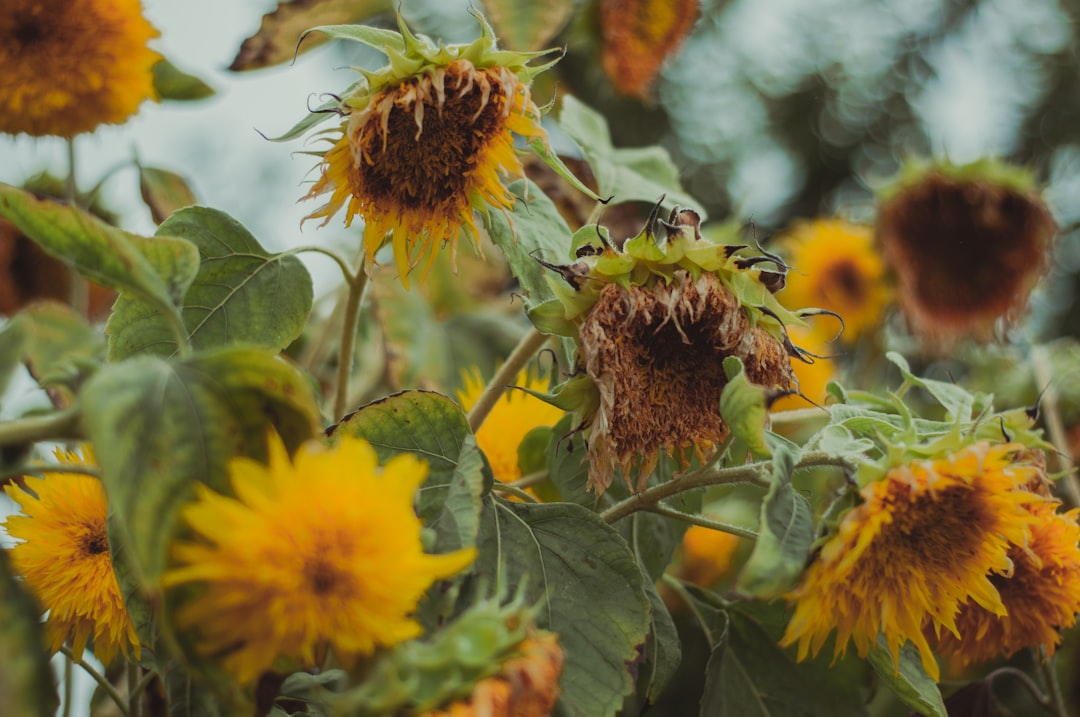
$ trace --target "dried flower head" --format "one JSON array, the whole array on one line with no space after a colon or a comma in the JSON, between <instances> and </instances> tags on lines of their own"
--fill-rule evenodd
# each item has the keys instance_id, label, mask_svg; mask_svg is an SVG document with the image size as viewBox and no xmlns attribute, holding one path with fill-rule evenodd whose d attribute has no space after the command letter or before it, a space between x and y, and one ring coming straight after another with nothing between
<instances>
[{"instance_id":1,"label":"dried flower head","mask_svg":"<svg viewBox=\"0 0 1080 717\"><path fill-rule=\"evenodd\" d=\"M992 162L985 161L963 166L944 164L923 168L909 168L883 196L878 218L878 235L887 261L896 274L900 305L913 331L931 343L946 345L967 336L984 341L993 337L997 319L1011 322L1024 310L1033 287L1047 267L1056 223L1035 188L1032 177L1024 171Z\"/></svg>"},{"instance_id":2,"label":"dried flower head","mask_svg":"<svg viewBox=\"0 0 1080 717\"><path fill-rule=\"evenodd\" d=\"M798 644L798 658L818 654L835 627L835 653L840 656L853 641L860 656L866 656L881 634L897 665L900 649L908 640L918 649L924 669L937 680L939 669L925 634L960 633L956 614L967 601L996 616L1004 615L1007 608L990 574L1006 574L1012 569L1011 546L1024 545L1033 516L1026 506L1036 497L1022 489L1038 468L1017 461L1024 453L1023 446L980 442L934 460L918 460L891 470L881 479L862 488L862 504L850 510L806 571L801 583L788 597L795 603L794 613L782 641L784 645Z\"/></svg>"},{"instance_id":3,"label":"dried flower head","mask_svg":"<svg viewBox=\"0 0 1080 717\"><path fill-rule=\"evenodd\" d=\"M159 34L143 16L140 0L8 0L0 14L0 120L0 132L15 134L72 136L93 130L102 123L120 123L136 112L143 100L156 98L151 69L161 58L146 43Z\"/></svg>"},{"instance_id":4,"label":"dried flower head","mask_svg":"<svg viewBox=\"0 0 1080 717\"><path fill-rule=\"evenodd\" d=\"M384 69L368 74L347 96L321 111L342 115L343 123L318 135L333 146L321 156L320 175L304 199L329 195L328 201L307 218L323 218L323 226L344 207L346 227L359 215L365 222L364 244L369 265L389 236L401 281L407 286L409 272L419 265L425 273L441 244L449 244L452 255L462 233L478 243L473 211L511 208L513 198L503 183L505 177L523 177L523 167L514 150L514 134L543 138L539 111L530 98L529 86L534 76L551 65L530 66L529 62L543 53L514 53L498 50L491 28L479 15L482 36L471 44L442 46L413 35L399 18L400 34L361 28L350 38L364 42L387 54L390 61Z\"/></svg>"},{"instance_id":5,"label":"dried flower head","mask_svg":"<svg viewBox=\"0 0 1080 717\"><path fill-rule=\"evenodd\" d=\"M1080 511L1057 512L1057 503L1039 500L1029 507L1034 519L1030 526L1030 536L1026 543L1010 546L1009 557L1012 564L1010 572L990 574L990 580L999 593L1006 612L1000 616L974 603L964 603L956 619L957 634L943 632L935 643L938 651L957 660L962 665L1009 657L1022 649L1041 647L1044 655L1052 655L1062 638L1061 631L1073 626L1080 611L1080 526L1077 522Z\"/></svg>"},{"instance_id":6,"label":"dried flower head","mask_svg":"<svg viewBox=\"0 0 1080 717\"><path fill-rule=\"evenodd\" d=\"M427 466L410 455L397 456L380 467L373 448L360 438L345 437L329 448L313 441L303 444L292 461L276 434L270 441L269 465L239 457L229 464L235 498L220 495L203 486L197 486L197 500L182 509L182 514L200 540L176 544L172 552L178 564L162 577L165 587L199 583L206 588L179 606L175 618L178 628L195 632L199 653L221 659L224 669L242 683L251 683L280 657L309 668L331 646L337 659L349 665L355 658L420 635L421 627L411 616L420 598L433 582L462 570L474 560L474 548L435 556L422 551L420 522L413 509L415 494L427 474Z\"/></svg>"},{"instance_id":7,"label":"dried flower head","mask_svg":"<svg viewBox=\"0 0 1080 717\"><path fill-rule=\"evenodd\" d=\"M106 494L100 480L92 476L59 471L44 474L43 479L26 479L23 487L13 484L3 489L20 507L22 514L9 517L5 524L8 534L19 542L10 550L13 566L24 577L27 586L48 613L46 632L52 650L57 651L68 640L76 660L80 658L92 636L94 655L106 666L120 653L139 655L140 645L114 572L106 525L108 513ZM88 446L80 452L56 452L57 458L70 465L94 465L94 455Z\"/></svg>"},{"instance_id":8,"label":"dried flower head","mask_svg":"<svg viewBox=\"0 0 1080 717\"><path fill-rule=\"evenodd\" d=\"M574 413L587 435L590 488L601 494L609 485L617 467L629 484L632 470L637 470L636 490L643 490L663 451L687 465L691 456L708 459L729 431L720 413L720 397L728 380L721 363L728 355L742 359L748 380L780 393L791 390L794 381L788 359L794 350L783 331L785 322L799 323L799 318L778 304L770 291L784 266L775 256L744 257L738 253L745 245L717 244L701 236L698 215L690 210L674 210L668 222L654 222L657 209L643 231L617 248L595 227L587 227L576 234L578 261L568 266L549 266L563 278L551 281L558 298L537 307L530 315L541 329L577 339L580 374L555 389L554 401ZM780 271L762 271L761 264L772 262ZM661 225L666 237L654 233Z\"/></svg>"}]
</instances>

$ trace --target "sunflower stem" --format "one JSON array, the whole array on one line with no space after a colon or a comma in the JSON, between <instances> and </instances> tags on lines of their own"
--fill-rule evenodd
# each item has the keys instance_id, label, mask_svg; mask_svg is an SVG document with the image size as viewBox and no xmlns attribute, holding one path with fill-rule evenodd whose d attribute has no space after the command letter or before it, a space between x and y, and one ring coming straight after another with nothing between
<instances>
[{"instance_id":1,"label":"sunflower stem","mask_svg":"<svg viewBox=\"0 0 1080 717\"><path fill-rule=\"evenodd\" d=\"M524 490L509 484L496 482L492 488L493 491L516 497L524 502L533 503L537 503L541 502L536 497Z\"/></svg>"},{"instance_id":2,"label":"sunflower stem","mask_svg":"<svg viewBox=\"0 0 1080 717\"><path fill-rule=\"evenodd\" d=\"M662 582L670 589L677 594L690 611L701 629L709 646L710 652L717 646L713 638L712 631L705 618L698 608L697 603L690 594L681 580L674 576L667 573L662 574Z\"/></svg>"},{"instance_id":3,"label":"sunflower stem","mask_svg":"<svg viewBox=\"0 0 1080 717\"><path fill-rule=\"evenodd\" d=\"M1071 508L1080 507L1080 491L1068 441L1060 411L1057 392L1054 386L1049 354L1045 346L1036 343L1031 349L1031 359L1036 385L1044 387L1040 407L1051 442L1056 450L1056 462L1060 472L1064 474L1057 484L1063 499Z\"/></svg>"},{"instance_id":4,"label":"sunflower stem","mask_svg":"<svg viewBox=\"0 0 1080 717\"><path fill-rule=\"evenodd\" d=\"M90 665L86 663L81 659L75 659L74 655L71 650L67 645L62 645L60 651L71 660L71 662L84 670L102 689L112 700L116 705L123 717L130 717L127 702L115 687L110 683L108 679L98 672Z\"/></svg>"},{"instance_id":5,"label":"sunflower stem","mask_svg":"<svg viewBox=\"0 0 1080 717\"><path fill-rule=\"evenodd\" d=\"M528 474L514 481L510 481L504 484L519 488L524 488L539 484L547 480L549 474L546 469Z\"/></svg>"},{"instance_id":6,"label":"sunflower stem","mask_svg":"<svg viewBox=\"0 0 1080 717\"><path fill-rule=\"evenodd\" d=\"M86 279L73 270L69 270L70 277L69 290L69 299L71 306L75 312L82 316L88 316L89 306L89 285ZM69 137L66 142L68 165L68 172L65 182L65 198L72 207L78 207L78 194L76 174L76 154L74 137Z\"/></svg>"},{"instance_id":7,"label":"sunflower stem","mask_svg":"<svg viewBox=\"0 0 1080 717\"><path fill-rule=\"evenodd\" d=\"M162 312L168 324L177 348L176 352L178 356L183 357L191 354L190 337L178 309L173 311L164 311Z\"/></svg>"},{"instance_id":8,"label":"sunflower stem","mask_svg":"<svg viewBox=\"0 0 1080 717\"><path fill-rule=\"evenodd\" d=\"M521 369L546 342L549 336L533 328L524 335L506 360L483 390L468 415L468 422L471 430L475 433L480 427L490 412Z\"/></svg>"},{"instance_id":9,"label":"sunflower stem","mask_svg":"<svg viewBox=\"0 0 1080 717\"><path fill-rule=\"evenodd\" d=\"M991 684L997 679L1004 676L1009 676L1017 679L1040 705L1048 709L1053 709L1052 698L1043 692L1033 679L1021 670L1014 667L1005 666L994 670L986 676L985 680Z\"/></svg>"},{"instance_id":10,"label":"sunflower stem","mask_svg":"<svg viewBox=\"0 0 1080 717\"><path fill-rule=\"evenodd\" d=\"M342 272L343 277L347 283L355 279L353 272L347 260L338 253L324 247L313 245L298 246L281 253L284 255L292 255L305 252L321 254L330 258L338 265Z\"/></svg>"},{"instance_id":11,"label":"sunflower stem","mask_svg":"<svg viewBox=\"0 0 1080 717\"><path fill-rule=\"evenodd\" d=\"M742 537L755 539L759 536L756 531L736 525L711 519L700 515L696 515L670 508L661 504L657 504L647 509L651 513L681 521L692 525L699 526Z\"/></svg>"},{"instance_id":12,"label":"sunflower stem","mask_svg":"<svg viewBox=\"0 0 1080 717\"><path fill-rule=\"evenodd\" d=\"M48 440L79 439L84 437L78 425L79 413L77 406L41 416L33 416L0 423L0 446L24 444Z\"/></svg>"},{"instance_id":13,"label":"sunflower stem","mask_svg":"<svg viewBox=\"0 0 1080 717\"><path fill-rule=\"evenodd\" d=\"M829 412L821 408L813 407L809 408L797 409L773 412L769 414L771 423L774 426L798 424L818 420L827 420L830 416Z\"/></svg>"},{"instance_id":14,"label":"sunflower stem","mask_svg":"<svg viewBox=\"0 0 1080 717\"><path fill-rule=\"evenodd\" d=\"M367 274L362 265L355 274L348 279L348 292L345 305L341 345L338 360L338 368L333 416L335 422L344 416L347 402L349 380L351 372L356 339L359 310L368 278Z\"/></svg>"},{"instance_id":15,"label":"sunflower stem","mask_svg":"<svg viewBox=\"0 0 1080 717\"><path fill-rule=\"evenodd\" d=\"M1039 660L1039 668L1047 687L1048 695L1050 703L1049 706L1057 717L1069 717L1069 713L1066 706L1061 688L1052 658L1045 658L1045 655L1040 655L1046 659Z\"/></svg>"},{"instance_id":16,"label":"sunflower stem","mask_svg":"<svg viewBox=\"0 0 1080 717\"><path fill-rule=\"evenodd\" d=\"M128 712L129 717L141 717L142 713L141 706L141 695L136 689L140 681L140 669L138 663L129 663L127 667Z\"/></svg>"},{"instance_id":17,"label":"sunflower stem","mask_svg":"<svg viewBox=\"0 0 1080 717\"><path fill-rule=\"evenodd\" d=\"M63 691L63 700L62 717L69 717L71 713L71 705L73 694L73 679L74 675L73 668L73 661L69 658L65 658L64 665L64 673L63 678L64 682Z\"/></svg>"}]
</instances>

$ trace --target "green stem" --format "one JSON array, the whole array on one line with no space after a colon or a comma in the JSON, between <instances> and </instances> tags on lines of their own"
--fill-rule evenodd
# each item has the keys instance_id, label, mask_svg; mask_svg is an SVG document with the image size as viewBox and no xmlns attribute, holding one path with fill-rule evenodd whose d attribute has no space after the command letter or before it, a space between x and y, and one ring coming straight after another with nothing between
<instances>
[{"instance_id":1,"label":"green stem","mask_svg":"<svg viewBox=\"0 0 1080 717\"><path fill-rule=\"evenodd\" d=\"M164 316L171 332L177 347L176 354L181 357L187 356L191 354L190 337L186 327L183 322L181 314L182 309L172 306L166 306L161 312Z\"/></svg>"},{"instance_id":2,"label":"green stem","mask_svg":"<svg viewBox=\"0 0 1080 717\"><path fill-rule=\"evenodd\" d=\"M994 670L985 677L986 682L991 684L1000 677L1008 676L1017 679L1040 705L1049 710L1053 709L1052 698L1045 694L1037 684L1025 673L1017 668L1005 666Z\"/></svg>"},{"instance_id":3,"label":"green stem","mask_svg":"<svg viewBox=\"0 0 1080 717\"><path fill-rule=\"evenodd\" d=\"M74 271L69 270L70 279L69 290L69 299L72 309L81 316L88 317L89 303L89 285L86 279ZM65 198L72 207L78 207L78 194L76 174L76 154L74 137L69 137L66 142L68 163L68 173L65 183Z\"/></svg>"},{"instance_id":4,"label":"green stem","mask_svg":"<svg viewBox=\"0 0 1080 717\"><path fill-rule=\"evenodd\" d=\"M156 677L156 673L152 671L149 671L143 675L129 695L129 699L141 699L141 696Z\"/></svg>"},{"instance_id":5,"label":"green stem","mask_svg":"<svg viewBox=\"0 0 1080 717\"><path fill-rule=\"evenodd\" d=\"M0 446L24 444L48 440L79 439L84 437L78 425L79 411L76 406L42 416L33 416L0 423Z\"/></svg>"},{"instance_id":6,"label":"green stem","mask_svg":"<svg viewBox=\"0 0 1080 717\"><path fill-rule=\"evenodd\" d=\"M733 524L714 520L703 516L690 514L685 512L670 508L661 504L657 504L647 509L651 513L678 520L693 525L704 527L742 537L755 539L759 536L756 531Z\"/></svg>"},{"instance_id":7,"label":"green stem","mask_svg":"<svg viewBox=\"0 0 1080 717\"><path fill-rule=\"evenodd\" d=\"M1039 668L1047 687L1050 706L1056 717L1068 717L1069 714L1066 706L1061 688L1054 665L1054 660L1041 655L1045 659L1039 660Z\"/></svg>"},{"instance_id":8,"label":"green stem","mask_svg":"<svg viewBox=\"0 0 1080 717\"><path fill-rule=\"evenodd\" d=\"M504 484L520 488L526 488L543 482L547 479L549 474L547 470L541 470L526 475L514 481L510 481Z\"/></svg>"},{"instance_id":9,"label":"green stem","mask_svg":"<svg viewBox=\"0 0 1080 717\"><path fill-rule=\"evenodd\" d=\"M347 402L349 380L351 373L360 305L368 279L366 272L362 265L357 273L348 280L348 293L346 299L337 377L333 417L336 422L344 416Z\"/></svg>"},{"instance_id":10,"label":"green stem","mask_svg":"<svg viewBox=\"0 0 1080 717\"><path fill-rule=\"evenodd\" d=\"M291 255L305 252L321 254L330 258L338 265L342 272L344 278L348 283L354 279L353 272L347 260L339 254L327 248L315 245L298 246L281 253L284 255Z\"/></svg>"},{"instance_id":11,"label":"green stem","mask_svg":"<svg viewBox=\"0 0 1080 717\"><path fill-rule=\"evenodd\" d=\"M128 710L129 717L142 717L142 705L141 694L135 690L140 682L140 666L136 663L129 663L127 667Z\"/></svg>"},{"instance_id":12,"label":"green stem","mask_svg":"<svg viewBox=\"0 0 1080 717\"><path fill-rule=\"evenodd\" d=\"M777 426L797 424L811 421L826 420L830 418L829 411L814 407L773 412L769 414L772 426Z\"/></svg>"},{"instance_id":13,"label":"green stem","mask_svg":"<svg viewBox=\"0 0 1080 717\"><path fill-rule=\"evenodd\" d=\"M491 490L501 493L514 496L525 502L532 503L539 503L536 497L521 489L509 484L496 482L493 486Z\"/></svg>"},{"instance_id":14,"label":"green stem","mask_svg":"<svg viewBox=\"0 0 1080 717\"><path fill-rule=\"evenodd\" d=\"M512 384L520 370L547 341L548 336L533 328L521 338L518 344L484 389L468 414L468 422L471 430L475 433L506 390L507 386Z\"/></svg>"},{"instance_id":15,"label":"green stem","mask_svg":"<svg viewBox=\"0 0 1080 717\"><path fill-rule=\"evenodd\" d=\"M1057 392L1054 386L1049 354L1044 345L1034 345L1031 351L1031 360L1035 379L1037 386L1044 386L1040 408L1049 437L1056 450L1056 462L1060 472L1064 474L1057 484L1063 499L1071 508L1080 507L1080 489L1071 456L1071 452L1060 410Z\"/></svg>"},{"instance_id":16,"label":"green stem","mask_svg":"<svg viewBox=\"0 0 1080 717\"><path fill-rule=\"evenodd\" d=\"M73 694L73 663L71 659L65 659L64 666L64 674L63 678L64 684L62 717L70 717Z\"/></svg>"},{"instance_id":17,"label":"green stem","mask_svg":"<svg viewBox=\"0 0 1080 717\"><path fill-rule=\"evenodd\" d=\"M123 696L119 692L104 676L99 673L91 666L80 659L75 659L71 650L68 646L64 645L59 650L65 655L76 665L82 668L102 689L113 701L117 706L123 717L130 717L127 703Z\"/></svg>"},{"instance_id":18,"label":"green stem","mask_svg":"<svg viewBox=\"0 0 1080 717\"><path fill-rule=\"evenodd\" d=\"M766 487L770 485L769 475L772 463L766 461L733 467L707 466L651 488L641 493L634 494L601 513L600 517L610 524L641 510L650 510L662 500L696 488L735 483L750 483ZM812 452L804 455L796 466L795 470L820 466L834 466L849 470L853 469L849 461L823 452Z\"/></svg>"},{"instance_id":19,"label":"green stem","mask_svg":"<svg viewBox=\"0 0 1080 717\"><path fill-rule=\"evenodd\" d=\"M697 603L690 594L683 584L681 580L665 572L662 577L663 583L670 589L677 594L690 611L699 625L707 641L711 652L716 646L715 640L713 639L712 631L703 615L698 608Z\"/></svg>"},{"instance_id":20,"label":"green stem","mask_svg":"<svg viewBox=\"0 0 1080 717\"><path fill-rule=\"evenodd\" d=\"M73 463L42 463L38 462L19 465L0 469L0 485L12 477L31 475L42 475L46 473L59 473L85 475L101 479L101 470L97 466Z\"/></svg>"}]
</instances>

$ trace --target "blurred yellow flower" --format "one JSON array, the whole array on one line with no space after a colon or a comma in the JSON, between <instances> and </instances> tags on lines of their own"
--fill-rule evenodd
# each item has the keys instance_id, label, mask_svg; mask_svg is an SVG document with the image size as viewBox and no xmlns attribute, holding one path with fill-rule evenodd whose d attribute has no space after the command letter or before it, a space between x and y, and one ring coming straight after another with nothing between
<instances>
[{"instance_id":1,"label":"blurred yellow flower","mask_svg":"<svg viewBox=\"0 0 1080 717\"><path fill-rule=\"evenodd\" d=\"M940 672L925 633L958 632L957 611L968 601L1000 617L1007 610L990 574L1005 574L1011 569L1010 546L1024 544L1033 515L1024 506L1040 498L1021 488L1038 473L1037 468L1017 462L1024 448L1015 444L992 445L982 442L938 459L918 461L896 468L861 490L863 503L846 513L836 533L826 542L789 598L796 606L782 642L785 646L798 643L798 659L817 654L836 627L835 653L839 656L853 640L860 656L866 656L882 634L897 666L900 648L909 640L918 650L925 670L936 680Z\"/></svg>"},{"instance_id":2,"label":"blurred yellow flower","mask_svg":"<svg viewBox=\"0 0 1080 717\"><path fill-rule=\"evenodd\" d=\"M282 657L312 668L329 646L344 665L351 665L355 658L419 635L422 627L410 616L430 584L466 568L476 556L474 548L436 556L422 552L421 523L413 509L415 494L427 474L427 465L408 454L395 457L380 468L373 448L361 439L346 437L330 448L313 441L301 447L291 462L282 441L275 436L270 439L268 466L243 457L232 460L230 470L235 499L197 485L197 500L180 511L200 541L175 544L172 552L177 564L162 578L166 588L191 583L205 585L204 589L179 606L175 616L178 628L196 632L199 653L221 659L224 669L242 683L250 683Z\"/></svg>"},{"instance_id":3,"label":"blurred yellow flower","mask_svg":"<svg viewBox=\"0 0 1080 717\"><path fill-rule=\"evenodd\" d=\"M683 536L681 557L677 573L679 578L704 587L712 586L731 572L733 559L741 543L741 537L726 532L696 525L690 527Z\"/></svg>"},{"instance_id":4,"label":"blurred yellow flower","mask_svg":"<svg viewBox=\"0 0 1080 717\"><path fill-rule=\"evenodd\" d=\"M136 112L143 100L156 98L151 69L162 57L146 46L158 33L143 16L140 0L7 0L0 15L0 121L0 132L15 134L72 136L93 130L102 123L121 123Z\"/></svg>"},{"instance_id":5,"label":"blurred yellow flower","mask_svg":"<svg viewBox=\"0 0 1080 717\"><path fill-rule=\"evenodd\" d=\"M9 516L5 524L8 534L19 542L10 550L13 565L48 614L46 632L51 650L56 651L69 639L74 657L79 660L92 636L94 655L104 664L110 664L118 653L140 655L140 646L114 572L106 526L108 511L106 494L99 479L77 473L49 472L41 479L25 479L25 488L12 484L4 487L7 495L21 507L22 515ZM84 447L81 453L56 451L57 458L69 464L94 465L94 457L89 447Z\"/></svg>"},{"instance_id":6,"label":"blurred yellow flower","mask_svg":"<svg viewBox=\"0 0 1080 717\"><path fill-rule=\"evenodd\" d=\"M828 343L827 339L832 337L822 337L822 331L816 328L812 329L794 325L788 327L788 334L793 344L821 358L811 357L812 363L792 357L790 363L798 384L800 394L794 394L780 398L771 404L770 409L774 411L792 410L811 407L811 402L821 405L825 404L827 398L826 385L836 377L836 365L833 359L827 357L835 354L839 344Z\"/></svg>"},{"instance_id":7,"label":"blurred yellow flower","mask_svg":"<svg viewBox=\"0 0 1080 717\"><path fill-rule=\"evenodd\" d=\"M495 478L503 482L511 482L522 477L518 453L519 447L529 432L537 428L552 426L562 418L564 411L523 391L511 389L506 391L492 409L476 433L477 444L487 458ZM485 387L485 383L478 369L474 368L463 375L463 388L456 393L464 410L469 411L476 403ZM528 370L523 369L516 378L516 386L543 393L548 391L548 380L530 374Z\"/></svg>"},{"instance_id":8,"label":"blurred yellow flower","mask_svg":"<svg viewBox=\"0 0 1080 717\"><path fill-rule=\"evenodd\" d=\"M820 219L796 224L783 239L791 269L787 274L786 287L780 294L786 305L799 308L810 307L824 308L837 313L844 319L845 328L841 340L852 344L863 334L877 325L891 298L891 292L886 283L884 262L874 247L871 228L836 219Z\"/></svg>"}]
</instances>

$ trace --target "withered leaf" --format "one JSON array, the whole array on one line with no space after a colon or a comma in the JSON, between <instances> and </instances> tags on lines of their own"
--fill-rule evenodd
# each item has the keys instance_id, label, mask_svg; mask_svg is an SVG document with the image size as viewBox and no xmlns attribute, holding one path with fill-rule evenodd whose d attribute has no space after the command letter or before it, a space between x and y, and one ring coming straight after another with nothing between
<instances>
[{"instance_id":1,"label":"withered leaf","mask_svg":"<svg viewBox=\"0 0 1080 717\"><path fill-rule=\"evenodd\" d=\"M648 99L649 91L662 65L679 47L689 34L699 14L699 2L695 0L600 0L600 23L603 44L601 58L603 68L619 94Z\"/></svg>"}]
</instances>

